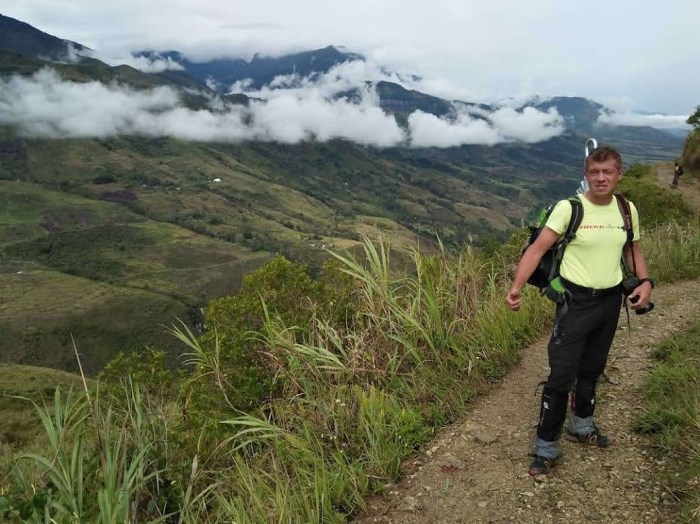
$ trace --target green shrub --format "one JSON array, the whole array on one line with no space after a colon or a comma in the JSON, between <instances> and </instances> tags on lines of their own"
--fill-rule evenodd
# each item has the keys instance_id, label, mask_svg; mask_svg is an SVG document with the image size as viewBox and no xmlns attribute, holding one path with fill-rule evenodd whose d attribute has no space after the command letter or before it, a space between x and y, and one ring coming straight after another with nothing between
<instances>
[{"instance_id":1,"label":"green shrub","mask_svg":"<svg viewBox=\"0 0 700 524\"><path fill-rule=\"evenodd\" d=\"M642 226L646 228L670 222L686 223L694 217L693 209L685 202L680 194L660 187L654 181L656 166L636 164L629 167L618 187L619 191L634 203L638 210Z\"/></svg>"},{"instance_id":2,"label":"green shrub","mask_svg":"<svg viewBox=\"0 0 700 524\"><path fill-rule=\"evenodd\" d=\"M689 134L685 141L682 160L682 164L685 169L700 169L700 131L696 130ZM686 172L685 177L690 175Z\"/></svg>"}]
</instances>

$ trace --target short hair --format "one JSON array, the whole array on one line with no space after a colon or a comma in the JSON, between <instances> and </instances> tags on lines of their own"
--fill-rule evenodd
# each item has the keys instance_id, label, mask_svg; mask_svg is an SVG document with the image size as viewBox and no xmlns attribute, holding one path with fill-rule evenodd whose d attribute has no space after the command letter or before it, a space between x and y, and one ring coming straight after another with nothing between
<instances>
[{"instance_id":1,"label":"short hair","mask_svg":"<svg viewBox=\"0 0 700 524\"><path fill-rule=\"evenodd\" d=\"M590 163L595 162L599 163L608 161L609 160L613 160L617 169L622 170L622 159L620 153L614 148L607 146L602 146L594 149L585 160L584 170L587 172Z\"/></svg>"}]
</instances>

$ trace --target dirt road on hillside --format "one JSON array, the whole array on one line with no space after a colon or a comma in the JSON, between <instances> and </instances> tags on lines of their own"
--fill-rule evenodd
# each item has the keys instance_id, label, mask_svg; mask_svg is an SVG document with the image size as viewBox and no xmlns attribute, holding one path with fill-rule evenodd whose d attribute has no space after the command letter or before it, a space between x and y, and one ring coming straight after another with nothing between
<instances>
[{"instance_id":1,"label":"dirt road on hillside","mask_svg":"<svg viewBox=\"0 0 700 524\"><path fill-rule=\"evenodd\" d=\"M657 171L657 184L661 187L678 191L683 195L683 198L697 210L700 210L700 182L698 179L691 177L687 170L685 175L681 177L678 185L674 190L671 186L673 178L674 166L671 164L659 164Z\"/></svg>"},{"instance_id":2,"label":"dirt road on hillside","mask_svg":"<svg viewBox=\"0 0 700 524\"><path fill-rule=\"evenodd\" d=\"M631 332L623 312L606 371L611 383L600 382L596 416L599 426L616 441L613 447L601 450L562 440L563 457L549 476L533 478L527 473L539 406L536 384L547 377L546 337L524 350L522 361L489 395L476 401L466 419L442 430L424 452L402 467L402 482L387 488L386 495L368 500L368 512L356 518L358 523L566 523L607 522L637 524L674 522L670 511L671 495L660 485L650 480L651 473L664 465L653 452L647 437L636 434L633 429L635 417L643 405L643 383L654 365L649 352L655 344L688 325L700 314L700 280L659 287L653 294L656 310L643 316L630 315Z\"/></svg>"},{"instance_id":3,"label":"dirt road on hillside","mask_svg":"<svg viewBox=\"0 0 700 524\"><path fill-rule=\"evenodd\" d=\"M563 457L549 477L531 478L527 472L539 408L537 384L547 376L546 337L524 350L521 363L488 395L476 401L465 419L441 431L425 451L403 466L401 483L387 488L386 495L368 500L368 511L355 521L362 524L435 523L563 523L612 522L618 524L673 523L672 495L650 479L653 471L664 466L651 447L650 439L634 432L634 420L643 405L643 386L650 370L655 366L650 353L654 345L687 326L700 315L699 280L658 287L654 292L655 310L647 315L630 315L631 331L623 312L606 371L611 383L600 382L596 416L600 427L616 441L613 447L602 451L562 439ZM700 210L700 182L685 175L677 188L696 210ZM656 173L659 187L670 187L674 166L661 163Z\"/></svg>"}]
</instances>

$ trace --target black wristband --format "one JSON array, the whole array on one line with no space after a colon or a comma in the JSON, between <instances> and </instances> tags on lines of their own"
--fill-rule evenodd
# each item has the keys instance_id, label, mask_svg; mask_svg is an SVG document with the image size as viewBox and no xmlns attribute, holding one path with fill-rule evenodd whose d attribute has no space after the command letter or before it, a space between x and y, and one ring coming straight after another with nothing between
<instances>
[{"instance_id":1,"label":"black wristband","mask_svg":"<svg viewBox=\"0 0 700 524\"><path fill-rule=\"evenodd\" d=\"M654 289L655 285L653 279L649 277L646 277L639 280L639 285L644 284L642 283L649 282L650 284L652 289Z\"/></svg>"}]
</instances>

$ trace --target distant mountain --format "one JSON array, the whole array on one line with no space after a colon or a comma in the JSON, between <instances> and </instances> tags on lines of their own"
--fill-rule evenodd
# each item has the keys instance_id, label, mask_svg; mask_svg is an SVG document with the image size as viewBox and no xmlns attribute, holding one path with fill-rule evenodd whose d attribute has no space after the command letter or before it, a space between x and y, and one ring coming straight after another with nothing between
<instances>
[{"instance_id":1,"label":"distant mountain","mask_svg":"<svg viewBox=\"0 0 700 524\"><path fill-rule=\"evenodd\" d=\"M227 95L234 82L245 81L248 89L260 89L281 76L291 76L311 82L340 64L356 60L365 60L362 55L329 46L324 48L277 57L256 55L249 61L241 59L223 59L204 62L194 62L178 51L143 51L135 54L155 59L168 58L183 67L183 71L166 71L156 74L146 74L127 66L112 67L91 58L84 58L73 68L59 68L64 78L75 80L95 78L103 82L117 81L140 88L169 85L177 89L184 89L182 95L189 108L197 109L206 107L206 97L218 91L228 103L247 104L249 99L243 94ZM545 112L553 107L563 117L567 132L586 137L594 136L600 141L618 145L629 160L667 160L676 157L682 149L683 135L647 127L615 126L597 124L600 114L612 114L611 110L599 103L582 97L555 97L545 100L534 100L527 104ZM383 110L395 116L398 123L405 127L410 114L418 110L449 120L464 112L469 113L472 118L482 119L499 107L462 101L448 100L407 88L394 82L380 81L373 84ZM87 51L88 47L49 35L27 24L8 17L0 17L0 49L40 60L60 60L70 55L71 50ZM41 66L41 62L18 64L18 60L6 52L0 55L0 72L26 72ZM360 97L359 87L336 95L357 101Z\"/></svg>"},{"instance_id":2,"label":"distant mountain","mask_svg":"<svg viewBox=\"0 0 700 524\"><path fill-rule=\"evenodd\" d=\"M586 134L593 134L597 127L597 123L598 119L601 114L610 114L613 112L601 104L585 98L579 97L554 97L545 101L533 104L529 104L540 110L546 111L554 107L564 119L567 128L576 131Z\"/></svg>"},{"instance_id":3,"label":"distant mountain","mask_svg":"<svg viewBox=\"0 0 700 524\"><path fill-rule=\"evenodd\" d=\"M554 108L564 119L567 130L574 133L596 138L600 144L610 144L614 145L624 152L626 158L631 161L645 161L668 160L678 155L678 151L682 149L683 137L677 133L673 133L648 126L617 126L598 123L600 115L613 115L614 111L597 102L581 97L555 97L544 101L536 101L530 104L536 108L544 111Z\"/></svg>"},{"instance_id":4,"label":"distant mountain","mask_svg":"<svg viewBox=\"0 0 700 524\"><path fill-rule=\"evenodd\" d=\"M52 61L74 61L76 57L76 52L89 52L89 48L78 43L56 37L43 32L24 22L0 14L0 48L34 58L40 58Z\"/></svg>"},{"instance_id":5,"label":"distant mountain","mask_svg":"<svg viewBox=\"0 0 700 524\"><path fill-rule=\"evenodd\" d=\"M203 62L192 62L179 52L175 51L158 52L150 51L142 51L134 54L138 56L144 56L150 58L162 57L167 58L182 66L187 73L202 83L214 88L223 93L227 93L235 82L250 79L251 83L249 87L257 89L272 82L277 76L295 74L304 78L328 72L333 67L339 64L363 58L360 54L342 51L332 45L325 48L277 57L270 57L255 55L250 62L240 59L221 59Z\"/></svg>"}]
</instances>

